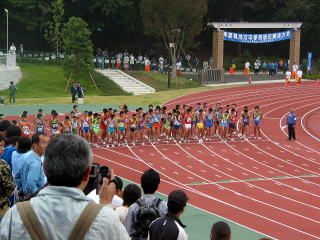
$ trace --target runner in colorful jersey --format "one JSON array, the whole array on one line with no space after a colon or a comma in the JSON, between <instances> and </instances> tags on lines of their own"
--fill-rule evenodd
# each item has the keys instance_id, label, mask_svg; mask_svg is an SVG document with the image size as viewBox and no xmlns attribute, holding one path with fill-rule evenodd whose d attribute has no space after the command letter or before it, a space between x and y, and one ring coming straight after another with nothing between
<instances>
[{"instance_id":1,"label":"runner in colorful jersey","mask_svg":"<svg viewBox=\"0 0 320 240\"><path fill-rule=\"evenodd\" d=\"M142 142L142 145L146 145L145 144L143 141L143 137L148 138L148 134L147 123L148 125L147 114L145 113L144 112L141 116L141 117L138 122L138 129L140 141Z\"/></svg>"},{"instance_id":2,"label":"runner in colorful jersey","mask_svg":"<svg viewBox=\"0 0 320 240\"><path fill-rule=\"evenodd\" d=\"M83 136L88 142L90 138L89 133L90 135L90 121L88 115L88 111L86 111L85 110L84 115L81 120L81 128Z\"/></svg>"},{"instance_id":3,"label":"runner in colorful jersey","mask_svg":"<svg viewBox=\"0 0 320 240\"><path fill-rule=\"evenodd\" d=\"M185 115L184 116L184 129L185 127L184 140L186 142L188 142L188 140L191 135L192 119L191 110L192 109L188 108Z\"/></svg>"},{"instance_id":4,"label":"runner in colorful jersey","mask_svg":"<svg viewBox=\"0 0 320 240\"><path fill-rule=\"evenodd\" d=\"M51 137L53 137L55 135L60 133L59 130L59 126L60 124L57 118L58 117L58 113L54 111L52 111L52 118L50 122L50 127Z\"/></svg>"},{"instance_id":5,"label":"runner in colorful jersey","mask_svg":"<svg viewBox=\"0 0 320 240\"><path fill-rule=\"evenodd\" d=\"M181 116L179 111L176 111L174 116L173 121L174 126L173 135L174 141L177 141L179 137L180 140L180 144L181 142L181 120L182 122Z\"/></svg>"},{"instance_id":6,"label":"runner in colorful jersey","mask_svg":"<svg viewBox=\"0 0 320 240\"><path fill-rule=\"evenodd\" d=\"M100 124L101 132L101 136L102 142L105 146L106 142L105 142L107 135L107 122L109 117L108 113L108 109L103 109L103 113L101 117L101 126Z\"/></svg>"},{"instance_id":7,"label":"runner in colorful jersey","mask_svg":"<svg viewBox=\"0 0 320 240\"><path fill-rule=\"evenodd\" d=\"M37 116L35 120L34 121L34 132L38 134L42 134L46 132L45 131L44 118L42 114L37 114Z\"/></svg>"},{"instance_id":8,"label":"runner in colorful jersey","mask_svg":"<svg viewBox=\"0 0 320 240\"><path fill-rule=\"evenodd\" d=\"M221 124L221 137L223 141L226 137L228 131L229 123L229 111L226 111L223 115L221 119L220 126Z\"/></svg>"},{"instance_id":9,"label":"runner in colorful jersey","mask_svg":"<svg viewBox=\"0 0 320 240\"><path fill-rule=\"evenodd\" d=\"M115 127L117 123L115 119L115 115L113 114L111 114L109 119L107 121L107 125L108 137L112 145L113 148L114 146L115 143L116 145L115 138ZM107 146L108 147L109 147L108 143Z\"/></svg>"},{"instance_id":10,"label":"runner in colorful jersey","mask_svg":"<svg viewBox=\"0 0 320 240\"><path fill-rule=\"evenodd\" d=\"M93 136L92 138L93 142L93 146L97 148L99 147L98 144L98 137L100 130L100 117L99 113L94 113L93 116L91 124L92 128L92 132Z\"/></svg>"},{"instance_id":11,"label":"runner in colorful jersey","mask_svg":"<svg viewBox=\"0 0 320 240\"><path fill-rule=\"evenodd\" d=\"M136 132L138 123L136 118L136 114L133 114L129 121L130 139L131 137L132 145L135 146L136 137L137 131Z\"/></svg>"},{"instance_id":12,"label":"runner in colorful jersey","mask_svg":"<svg viewBox=\"0 0 320 240\"><path fill-rule=\"evenodd\" d=\"M162 119L162 125L166 136L166 140L172 139L171 138L171 122L172 114L170 113L167 114L169 115L164 115L164 117Z\"/></svg>"},{"instance_id":13,"label":"runner in colorful jersey","mask_svg":"<svg viewBox=\"0 0 320 240\"><path fill-rule=\"evenodd\" d=\"M196 140L195 131L196 133L196 112L192 107L191 112L191 135L193 140Z\"/></svg>"},{"instance_id":14,"label":"runner in colorful jersey","mask_svg":"<svg viewBox=\"0 0 320 240\"><path fill-rule=\"evenodd\" d=\"M151 107L149 105L148 115L147 113L147 118L148 134L148 140L151 141L152 141L153 137L153 116L154 112L153 109L149 108Z\"/></svg>"},{"instance_id":15,"label":"runner in colorful jersey","mask_svg":"<svg viewBox=\"0 0 320 240\"><path fill-rule=\"evenodd\" d=\"M66 116L64 121L62 123L62 132L65 133L72 133L72 122L69 116Z\"/></svg>"},{"instance_id":16,"label":"runner in colorful jersey","mask_svg":"<svg viewBox=\"0 0 320 240\"><path fill-rule=\"evenodd\" d=\"M210 140L211 130L211 129L213 125L213 110L211 107L206 115L205 128L205 139L206 141Z\"/></svg>"},{"instance_id":17,"label":"runner in colorful jersey","mask_svg":"<svg viewBox=\"0 0 320 240\"><path fill-rule=\"evenodd\" d=\"M234 138L233 140L233 135L235 132L236 127L237 119L235 112L236 112L234 108L232 108L230 113L229 116L229 133L230 141L231 139L233 142Z\"/></svg>"},{"instance_id":18,"label":"runner in colorful jersey","mask_svg":"<svg viewBox=\"0 0 320 240\"><path fill-rule=\"evenodd\" d=\"M205 122L204 114L202 109L200 109L199 112L196 112L196 128L197 136L200 144L201 143L203 142L202 138L205 136L204 129L204 120Z\"/></svg>"},{"instance_id":19,"label":"runner in colorful jersey","mask_svg":"<svg viewBox=\"0 0 320 240\"><path fill-rule=\"evenodd\" d=\"M153 144L156 144L157 141L160 141L159 137L160 133L161 121L162 115L160 113L160 108L156 108L155 113L154 113L152 118L153 126L152 131L153 129Z\"/></svg>"},{"instance_id":20,"label":"runner in colorful jersey","mask_svg":"<svg viewBox=\"0 0 320 240\"><path fill-rule=\"evenodd\" d=\"M21 115L21 119L19 123L19 126L21 130L21 136L24 137L30 137L31 133L30 127L30 123L28 119L27 120L27 115L23 114Z\"/></svg>"},{"instance_id":21,"label":"runner in colorful jersey","mask_svg":"<svg viewBox=\"0 0 320 240\"><path fill-rule=\"evenodd\" d=\"M261 125L262 115L259 109L259 106L256 106L253 113L254 127L254 139L261 139Z\"/></svg>"},{"instance_id":22,"label":"runner in colorful jersey","mask_svg":"<svg viewBox=\"0 0 320 240\"><path fill-rule=\"evenodd\" d=\"M74 134L78 134L79 132L79 126L78 117L74 115L73 117L72 115L72 123L71 121L72 133Z\"/></svg>"},{"instance_id":23,"label":"runner in colorful jersey","mask_svg":"<svg viewBox=\"0 0 320 240\"><path fill-rule=\"evenodd\" d=\"M241 138L247 139L248 135L249 120L249 116L248 109L249 108L245 107L243 113L241 114L241 118L240 122L241 126Z\"/></svg>"},{"instance_id":24,"label":"runner in colorful jersey","mask_svg":"<svg viewBox=\"0 0 320 240\"><path fill-rule=\"evenodd\" d=\"M125 138L126 137L125 134L125 122L124 113L122 110L120 113L120 116L117 117L117 124L118 136L118 140L119 146L124 146Z\"/></svg>"},{"instance_id":25,"label":"runner in colorful jersey","mask_svg":"<svg viewBox=\"0 0 320 240\"><path fill-rule=\"evenodd\" d=\"M214 129L214 135L218 136L221 132L221 128L220 124L222 116L223 116L222 107L219 107L215 113Z\"/></svg>"}]
</instances>

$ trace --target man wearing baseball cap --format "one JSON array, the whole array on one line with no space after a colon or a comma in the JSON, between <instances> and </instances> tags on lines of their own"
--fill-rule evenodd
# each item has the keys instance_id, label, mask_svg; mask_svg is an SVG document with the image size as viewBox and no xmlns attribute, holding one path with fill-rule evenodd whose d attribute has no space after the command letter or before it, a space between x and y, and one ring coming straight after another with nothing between
<instances>
[{"instance_id":1,"label":"man wearing baseball cap","mask_svg":"<svg viewBox=\"0 0 320 240\"><path fill-rule=\"evenodd\" d=\"M186 227L179 218L183 213L189 199L185 192L179 190L175 190L169 193L167 207L168 205L168 213L164 216L155 220L151 224L149 228L149 233L148 240L187 240L188 237L184 229Z\"/></svg>"}]
</instances>

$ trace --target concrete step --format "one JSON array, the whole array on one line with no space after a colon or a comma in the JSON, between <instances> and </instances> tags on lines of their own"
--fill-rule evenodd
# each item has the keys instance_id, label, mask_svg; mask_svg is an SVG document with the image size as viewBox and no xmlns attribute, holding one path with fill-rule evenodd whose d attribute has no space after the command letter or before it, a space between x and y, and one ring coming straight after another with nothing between
<instances>
[{"instance_id":1,"label":"concrete step","mask_svg":"<svg viewBox=\"0 0 320 240\"><path fill-rule=\"evenodd\" d=\"M132 93L135 95L139 95L143 94L154 93L155 91L156 90L149 86L127 74L119 70L105 70L97 69L96 71L106 76L116 83L117 84L125 91Z\"/></svg>"}]
</instances>

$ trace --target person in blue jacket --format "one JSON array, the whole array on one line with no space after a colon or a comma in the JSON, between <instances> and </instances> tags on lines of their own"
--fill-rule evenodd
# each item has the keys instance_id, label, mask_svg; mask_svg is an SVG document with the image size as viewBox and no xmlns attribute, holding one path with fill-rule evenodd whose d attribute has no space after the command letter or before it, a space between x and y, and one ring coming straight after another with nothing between
<instances>
[{"instance_id":1,"label":"person in blue jacket","mask_svg":"<svg viewBox=\"0 0 320 240\"><path fill-rule=\"evenodd\" d=\"M295 129L296 124L297 120L297 114L296 116L295 111L296 110L292 109L291 110L287 117L288 133L289 139L287 140L291 141L293 138L294 142L296 140Z\"/></svg>"}]
</instances>

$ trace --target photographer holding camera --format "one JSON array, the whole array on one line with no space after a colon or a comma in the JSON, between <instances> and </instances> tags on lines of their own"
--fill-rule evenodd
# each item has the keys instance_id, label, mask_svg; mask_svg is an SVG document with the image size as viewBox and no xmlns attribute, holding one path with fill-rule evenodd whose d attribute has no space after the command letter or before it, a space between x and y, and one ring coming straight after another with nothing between
<instances>
[{"instance_id":1,"label":"photographer holding camera","mask_svg":"<svg viewBox=\"0 0 320 240\"><path fill-rule=\"evenodd\" d=\"M83 191L88 183L91 170L92 158L92 154L90 146L84 139L79 136L71 134L61 134L55 136L48 145L45 152L45 158L43 166L45 174L47 177L48 186L41 190L38 195L30 200L30 202L22 202L17 204L7 212L0 225L0 239L54 239L130 239L124 227L110 205L116 190L113 171L108 170L109 179L102 176L103 181L99 192L100 198L100 204L95 204L85 195Z\"/></svg>"}]
</instances>

